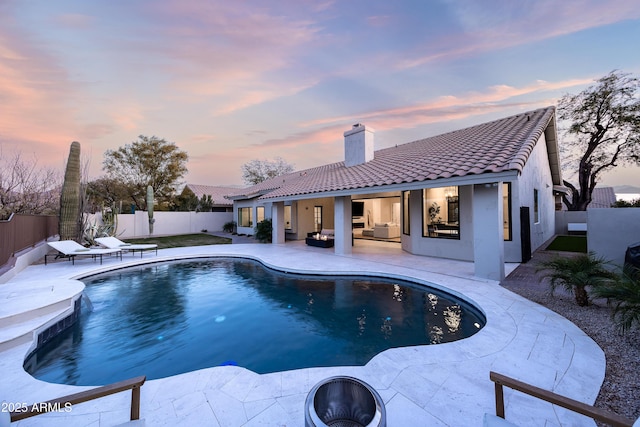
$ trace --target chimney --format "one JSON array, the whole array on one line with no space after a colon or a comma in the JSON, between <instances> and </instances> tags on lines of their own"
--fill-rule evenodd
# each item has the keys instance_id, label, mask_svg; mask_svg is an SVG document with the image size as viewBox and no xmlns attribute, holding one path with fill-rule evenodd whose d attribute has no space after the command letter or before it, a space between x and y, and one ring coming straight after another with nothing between
<instances>
[{"instance_id":1,"label":"chimney","mask_svg":"<svg viewBox=\"0 0 640 427\"><path fill-rule=\"evenodd\" d=\"M344 132L345 158L345 165L348 167L365 163L374 159L374 129L370 128L366 128L363 124L358 123L353 125L351 130Z\"/></svg>"}]
</instances>

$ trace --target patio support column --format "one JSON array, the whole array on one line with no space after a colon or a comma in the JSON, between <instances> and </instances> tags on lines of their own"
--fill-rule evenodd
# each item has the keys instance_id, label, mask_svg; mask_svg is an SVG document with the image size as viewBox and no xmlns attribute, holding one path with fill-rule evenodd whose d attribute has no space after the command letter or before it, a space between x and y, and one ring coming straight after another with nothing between
<instances>
[{"instance_id":1,"label":"patio support column","mask_svg":"<svg viewBox=\"0 0 640 427\"><path fill-rule=\"evenodd\" d=\"M342 196L334 198L334 227L335 239L334 252L337 254L348 254L352 253L352 219L351 196Z\"/></svg>"},{"instance_id":2,"label":"patio support column","mask_svg":"<svg viewBox=\"0 0 640 427\"><path fill-rule=\"evenodd\" d=\"M473 192L473 216L474 260L475 276L483 278L500 281L505 278L504 259L503 202L502 182L474 185Z\"/></svg>"},{"instance_id":3,"label":"patio support column","mask_svg":"<svg viewBox=\"0 0 640 427\"><path fill-rule=\"evenodd\" d=\"M272 205L272 244L278 244L285 243L285 230L284 207L284 202L274 202Z\"/></svg>"}]
</instances>

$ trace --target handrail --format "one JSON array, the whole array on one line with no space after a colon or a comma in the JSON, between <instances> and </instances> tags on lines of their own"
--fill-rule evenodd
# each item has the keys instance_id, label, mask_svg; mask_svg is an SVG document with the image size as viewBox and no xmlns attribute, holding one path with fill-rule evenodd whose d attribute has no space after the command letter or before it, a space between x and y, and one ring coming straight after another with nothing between
<instances>
[{"instance_id":1,"label":"handrail","mask_svg":"<svg viewBox=\"0 0 640 427\"><path fill-rule=\"evenodd\" d=\"M513 389L581 414L590 417L595 420L607 423L612 426L617 427L632 427L634 421L621 416L613 412L591 406L584 403L549 391L520 381L492 371L490 373L490 380L495 383L496 415L501 418L505 418L503 390L503 386Z\"/></svg>"},{"instance_id":2,"label":"handrail","mask_svg":"<svg viewBox=\"0 0 640 427\"><path fill-rule=\"evenodd\" d=\"M131 389L132 392L130 420L138 420L140 416L140 388L146 380L146 376L140 376L111 384L54 399L24 407L19 411L10 412L11 422L17 421L51 411L64 410L73 405L85 402Z\"/></svg>"}]
</instances>

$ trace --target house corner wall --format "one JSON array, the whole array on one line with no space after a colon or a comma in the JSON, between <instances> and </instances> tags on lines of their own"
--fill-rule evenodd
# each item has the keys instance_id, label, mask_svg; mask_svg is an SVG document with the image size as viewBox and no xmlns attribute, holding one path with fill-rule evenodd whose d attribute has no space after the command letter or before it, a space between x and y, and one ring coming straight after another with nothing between
<instances>
[{"instance_id":1,"label":"house corner wall","mask_svg":"<svg viewBox=\"0 0 640 427\"><path fill-rule=\"evenodd\" d=\"M517 202L513 199L512 216L514 225L513 230L513 241L520 245L520 231L519 210L521 206L528 206L530 210L531 238L531 249L534 251L555 235L555 197L553 193L553 182L547 152L547 146L544 133L537 142L526 163L522 173L517 181L517 189L511 189L517 196ZM539 222L534 221L534 189L538 190L539 200ZM522 261L509 256L506 261L515 262ZM516 248L508 252L516 252L521 254L520 250Z\"/></svg>"}]
</instances>

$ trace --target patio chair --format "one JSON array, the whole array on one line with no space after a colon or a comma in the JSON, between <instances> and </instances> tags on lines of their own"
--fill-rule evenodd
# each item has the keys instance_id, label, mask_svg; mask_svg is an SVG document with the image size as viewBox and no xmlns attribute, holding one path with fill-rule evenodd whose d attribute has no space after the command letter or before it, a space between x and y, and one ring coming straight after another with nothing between
<instances>
[{"instance_id":1,"label":"patio chair","mask_svg":"<svg viewBox=\"0 0 640 427\"><path fill-rule=\"evenodd\" d=\"M103 237L101 238L96 238L96 240L100 245L110 249L119 249L123 251L131 251L135 256L135 251L139 251L142 259L142 251L151 250L155 250L156 256L158 244L134 244L126 243L122 241L115 237Z\"/></svg>"},{"instance_id":2,"label":"patio chair","mask_svg":"<svg viewBox=\"0 0 640 427\"><path fill-rule=\"evenodd\" d=\"M75 258L78 256L91 256L94 260L99 257L101 265L103 255L110 255L112 254L119 255L122 260L122 251L119 249L87 248L71 240L66 240L62 241L48 242L49 246L57 251L57 254L45 254L45 264L46 266L48 257L55 256L54 259L63 258L71 259L73 265L75 262Z\"/></svg>"}]
</instances>

